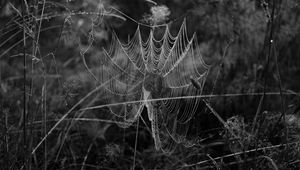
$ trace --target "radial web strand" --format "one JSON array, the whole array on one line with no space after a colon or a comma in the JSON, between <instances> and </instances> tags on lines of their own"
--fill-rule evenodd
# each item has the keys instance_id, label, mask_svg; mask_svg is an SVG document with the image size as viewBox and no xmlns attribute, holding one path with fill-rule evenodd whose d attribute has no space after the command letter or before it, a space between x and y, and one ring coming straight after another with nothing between
<instances>
[{"instance_id":1,"label":"radial web strand","mask_svg":"<svg viewBox=\"0 0 300 170\"><path fill-rule=\"evenodd\" d=\"M148 117L151 122L151 129L156 149L160 149L168 153L175 149L177 143L181 143L187 146L192 146L195 142L197 138L189 135L192 130L190 124L191 120L197 112L201 98L178 99L173 98L188 95L201 95L209 68L203 61L195 34L189 39L186 27L186 21L184 20L178 32L177 36L172 36L167 25L161 39L155 39L155 29L151 29L148 37L145 41L142 39L140 26L137 27L136 31L130 40L126 43L122 43L114 32L112 36L112 41L109 49L104 51L104 55L99 57L99 61L100 65L99 70L95 74L99 82L103 82L112 79L105 85L103 98L105 98L103 105L113 103L117 104L109 107L110 112L114 114L115 118L118 122L122 121L125 123L117 123L122 127L128 127L137 120L145 106L147 109ZM159 99L164 98L163 100L148 101L151 99ZM131 104L121 104L127 102L131 102Z\"/></svg>"}]
</instances>

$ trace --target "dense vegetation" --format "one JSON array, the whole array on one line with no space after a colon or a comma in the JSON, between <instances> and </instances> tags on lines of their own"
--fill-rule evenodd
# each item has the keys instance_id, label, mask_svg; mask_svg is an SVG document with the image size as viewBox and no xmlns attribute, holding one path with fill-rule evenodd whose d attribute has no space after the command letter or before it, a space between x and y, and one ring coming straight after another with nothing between
<instances>
[{"instance_id":1,"label":"dense vegetation","mask_svg":"<svg viewBox=\"0 0 300 170\"><path fill-rule=\"evenodd\" d=\"M1 0L0 5L0 147L0 168L9 169L165 169L300 169L300 163L300 57L300 3L296 0L178 0L66 0L52 1L48 0L16 1ZM202 93L203 99L189 125L191 129L198 129L191 134L193 140L187 137L192 144L188 147L178 142L174 151L167 153L155 149L151 131L151 124L145 107L137 120L130 127L121 128L124 124L106 107L84 110L88 107L103 105L105 96L98 87L102 84L97 82L91 73L99 71L99 59L105 55L105 50L110 48L114 31L122 42L128 42L140 24L142 39L147 39L151 29L155 29L155 36L162 37L165 29L156 25L168 25L172 35L176 35L185 18L189 37L196 33L199 46L203 59L210 67Z\"/></svg>"}]
</instances>

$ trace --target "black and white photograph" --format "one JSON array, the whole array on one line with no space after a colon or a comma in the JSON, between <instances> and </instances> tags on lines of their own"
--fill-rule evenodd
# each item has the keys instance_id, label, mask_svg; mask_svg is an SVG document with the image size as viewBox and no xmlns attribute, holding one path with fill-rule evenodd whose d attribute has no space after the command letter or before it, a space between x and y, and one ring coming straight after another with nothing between
<instances>
[{"instance_id":1,"label":"black and white photograph","mask_svg":"<svg viewBox=\"0 0 300 170\"><path fill-rule=\"evenodd\" d=\"M300 0L0 0L0 170L300 170Z\"/></svg>"}]
</instances>

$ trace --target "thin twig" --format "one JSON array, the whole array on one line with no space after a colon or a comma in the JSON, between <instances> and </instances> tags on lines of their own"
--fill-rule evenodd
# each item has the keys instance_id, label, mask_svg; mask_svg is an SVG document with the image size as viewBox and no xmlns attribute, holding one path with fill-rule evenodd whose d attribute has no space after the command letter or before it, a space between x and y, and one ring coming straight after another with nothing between
<instances>
[{"instance_id":1,"label":"thin twig","mask_svg":"<svg viewBox=\"0 0 300 170\"><path fill-rule=\"evenodd\" d=\"M299 144L299 140L298 142L294 142L285 144L283 145L281 144L275 145L259 148L257 148L245 151L237 152L235 153L222 156L213 158L215 161L220 160L226 158L232 157L237 155L241 155L241 154L254 152L259 151L263 151L277 148L281 147L286 146L297 144ZM207 163L212 160L211 159L202 161L192 164L190 164L181 166L181 168L179 169L191 167L198 165L205 164L203 163Z\"/></svg>"},{"instance_id":2,"label":"thin twig","mask_svg":"<svg viewBox=\"0 0 300 170\"><path fill-rule=\"evenodd\" d=\"M139 119L137 119L137 124L136 129L137 127L135 139L134 154L133 162L133 166L132 170L135 170L136 158L137 148L138 140L139 126Z\"/></svg>"},{"instance_id":3,"label":"thin twig","mask_svg":"<svg viewBox=\"0 0 300 170\"><path fill-rule=\"evenodd\" d=\"M211 90L211 94L212 96L215 90L215 88L219 79L219 77L223 67L224 61L225 58L228 50L232 42L233 44L234 40L235 39L230 39L230 40L226 46L225 48L219 64L219 68L215 79L213 85L212 92ZM211 101L211 96L208 101L209 104Z\"/></svg>"},{"instance_id":4,"label":"thin twig","mask_svg":"<svg viewBox=\"0 0 300 170\"><path fill-rule=\"evenodd\" d=\"M249 96L260 96L264 93L239 93L237 94L228 94L210 95L202 95L184 96L175 97L159 98L155 99L139 100L134 101L120 102L107 104L90 107L88 107L80 109L81 110L86 110L97 109L106 107L122 105L129 104L139 103L143 102L143 103L147 102L151 102L169 100L186 99L197 98L201 98L220 97L230 97ZM264 94L267 95L280 95L280 93L278 92L268 92ZM284 95L299 95L299 93L283 92Z\"/></svg>"},{"instance_id":5,"label":"thin twig","mask_svg":"<svg viewBox=\"0 0 300 170\"><path fill-rule=\"evenodd\" d=\"M270 17L268 13L268 18L268 23L267 25L270 30L269 35L268 42L268 52L266 56L266 61L265 66L263 71L264 81L263 91L263 95L261 98L261 99L258 110L256 111L260 111L264 109L266 97L266 92L268 75L267 74L269 66L271 55L271 51L273 43L273 38L274 26L273 24L275 12L275 5L276 0L273 0L273 3L271 15ZM259 112L257 112L255 116L255 120L257 118L259 114L262 114ZM255 146L257 147L258 143L257 139L255 142ZM255 152L255 156L257 153L258 152ZM268 10L267 13L269 12Z\"/></svg>"},{"instance_id":6,"label":"thin twig","mask_svg":"<svg viewBox=\"0 0 300 170\"><path fill-rule=\"evenodd\" d=\"M46 108L47 98L46 94L47 92L47 88L46 83L47 85L46 74L46 68L45 63L44 63L42 58L41 57L43 68L43 93L42 91L43 97L42 95L43 106L44 128L44 135L48 134L47 133L47 106ZM37 50L39 47L39 42L40 30L41 30L44 12L46 0L44 0L43 3L41 15L40 18L42 19L40 20L38 29L37 36L35 44L36 47L34 52L34 56L36 56ZM44 170L47 170L47 139L45 139L44 146Z\"/></svg>"},{"instance_id":7,"label":"thin twig","mask_svg":"<svg viewBox=\"0 0 300 170\"><path fill-rule=\"evenodd\" d=\"M23 27L23 79L24 77L23 84L23 149L24 163L25 167L26 167L27 155L26 137L26 117L26 112L27 106L26 108L27 103L26 98L26 74L27 70L26 61L26 34L25 27ZM22 0L21 6L22 14L23 25L25 25L25 21L24 16L25 15L24 8L24 1ZM24 168L26 169L28 168Z\"/></svg>"}]
</instances>

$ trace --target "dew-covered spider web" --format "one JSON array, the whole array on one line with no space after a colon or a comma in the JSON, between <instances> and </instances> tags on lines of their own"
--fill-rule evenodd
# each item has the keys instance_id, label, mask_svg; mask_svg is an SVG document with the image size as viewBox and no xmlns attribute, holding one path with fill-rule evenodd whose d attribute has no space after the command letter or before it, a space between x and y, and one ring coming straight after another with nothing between
<instances>
[{"instance_id":1,"label":"dew-covered spider web","mask_svg":"<svg viewBox=\"0 0 300 170\"><path fill-rule=\"evenodd\" d=\"M105 104L113 104L109 106L110 112L115 115L117 121L119 126L125 128L129 126L137 120L145 107L151 124L151 129L156 149L161 149L166 152L170 152L175 148L176 144L181 143L187 146L193 145L195 139L187 139L186 135L189 130L191 118L195 115L201 99L200 98L174 99L174 97L197 95L201 95L203 87L209 68L202 59L195 34L189 39L186 27L186 21L184 20L176 36L171 35L169 27L165 25L164 35L159 39L155 38L155 29L151 29L149 36L146 40L143 40L141 35L140 26L138 26L134 35L127 43L122 43L114 32L112 36L112 41L109 49L104 51L104 56L99 56L100 69L94 75L100 83L108 82L104 84L104 92Z\"/></svg>"}]
</instances>

